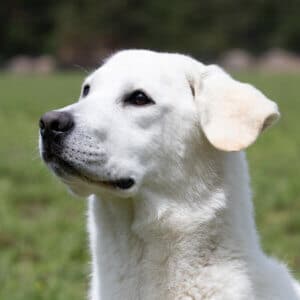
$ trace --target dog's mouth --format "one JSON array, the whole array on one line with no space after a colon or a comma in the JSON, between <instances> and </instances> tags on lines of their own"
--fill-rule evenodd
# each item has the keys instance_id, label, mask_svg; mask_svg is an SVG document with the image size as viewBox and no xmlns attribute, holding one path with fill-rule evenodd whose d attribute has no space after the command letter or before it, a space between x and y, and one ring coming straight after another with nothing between
<instances>
[{"instance_id":1,"label":"dog's mouth","mask_svg":"<svg viewBox=\"0 0 300 300\"><path fill-rule=\"evenodd\" d=\"M103 187L115 189L125 190L129 189L135 185L135 180L131 177L123 177L115 179L109 180L100 180L96 179L91 176L85 174L75 166L71 163L63 159L59 156L52 153L50 155L47 151L43 151L42 156L47 165L52 169L57 176L63 179L70 177L75 177L87 183Z\"/></svg>"}]
</instances>

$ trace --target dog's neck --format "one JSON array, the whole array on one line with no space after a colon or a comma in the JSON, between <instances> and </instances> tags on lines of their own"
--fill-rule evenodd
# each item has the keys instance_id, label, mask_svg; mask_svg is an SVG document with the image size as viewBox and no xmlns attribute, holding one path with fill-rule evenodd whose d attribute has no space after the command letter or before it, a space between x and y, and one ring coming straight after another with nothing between
<instances>
[{"instance_id":1,"label":"dog's neck","mask_svg":"<svg viewBox=\"0 0 300 300\"><path fill-rule=\"evenodd\" d=\"M177 188L151 191L147 191L140 197L136 199L100 199L95 196L90 199L89 218L89 228L91 235L91 244L93 259L93 273L91 294L91 299L95 300L106 299L180 299L188 294L194 284L199 289L199 282L208 282L200 279L210 275L212 285L219 281L218 276L229 276L230 270L235 269L234 274L238 273L239 266L247 264L248 259L260 252L252 212L248 182L247 167L243 153L225 153L219 170L210 170L211 174L204 179L202 174L195 175ZM200 293L209 293L212 287L203 286ZM218 264L218 275L213 271ZM240 284L242 290L246 287ZM226 167L226 172L221 171Z\"/></svg>"}]
</instances>

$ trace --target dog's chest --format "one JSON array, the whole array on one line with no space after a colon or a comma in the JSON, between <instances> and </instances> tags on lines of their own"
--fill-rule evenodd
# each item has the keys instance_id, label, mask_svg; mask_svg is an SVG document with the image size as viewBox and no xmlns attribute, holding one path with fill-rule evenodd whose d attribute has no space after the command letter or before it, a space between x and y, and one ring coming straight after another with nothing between
<instances>
[{"instance_id":1,"label":"dog's chest","mask_svg":"<svg viewBox=\"0 0 300 300\"><path fill-rule=\"evenodd\" d=\"M197 243L183 240L175 244L171 244L159 239L150 243L143 241L132 233L130 226L126 225L126 220L111 214L99 206L99 210L94 208L92 214L97 213L97 219L91 217L90 228L91 242L93 257L93 276L102 284L92 286L92 300L114 299L133 300L172 300L176 299L195 300L232 300L242 291L240 299L252 300L248 283L247 276L242 272L243 268L238 261L224 264L220 262L226 260L218 259L217 253L213 247L204 252L199 250ZM126 216L123 210L122 217ZM247 295L245 299L243 295Z\"/></svg>"},{"instance_id":2,"label":"dog's chest","mask_svg":"<svg viewBox=\"0 0 300 300\"><path fill-rule=\"evenodd\" d=\"M146 300L220 300L231 300L240 295L238 299L252 299L251 292L251 288L247 276L241 271L242 267L238 265L219 265L221 264L212 265L206 260L207 265L203 265L204 261L200 258L183 260L181 257L179 262L175 257L171 258L166 255L160 256L161 259L157 260L158 257L144 249L132 249L131 254L138 256L130 257L127 260L119 261L110 255L105 255L100 265L103 285L101 292L103 299Z\"/></svg>"}]
</instances>

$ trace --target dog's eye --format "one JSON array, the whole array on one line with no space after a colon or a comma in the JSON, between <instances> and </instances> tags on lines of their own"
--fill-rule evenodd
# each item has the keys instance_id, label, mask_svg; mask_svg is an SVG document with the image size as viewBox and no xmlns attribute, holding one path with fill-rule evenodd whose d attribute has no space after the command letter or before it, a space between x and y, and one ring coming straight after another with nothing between
<instances>
[{"instance_id":1,"label":"dog's eye","mask_svg":"<svg viewBox=\"0 0 300 300\"><path fill-rule=\"evenodd\" d=\"M125 98L124 101L125 104L137 106L142 106L151 104L155 104L155 102L148 96L143 92L139 90L136 90Z\"/></svg>"},{"instance_id":2,"label":"dog's eye","mask_svg":"<svg viewBox=\"0 0 300 300\"><path fill-rule=\"evenodd\" d=\"M86 85L83 87L82 96L85 97L87 96L90 90L90 85L86 84L88 85Z\"/></svg>"}]
</instances>

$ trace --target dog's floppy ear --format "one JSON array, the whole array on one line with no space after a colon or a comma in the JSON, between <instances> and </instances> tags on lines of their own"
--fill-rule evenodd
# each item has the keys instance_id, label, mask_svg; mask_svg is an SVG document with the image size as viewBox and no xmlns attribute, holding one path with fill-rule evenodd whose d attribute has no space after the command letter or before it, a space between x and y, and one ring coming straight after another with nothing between
<instances>
[{"instance_id":1,"label":"dog's floppy ear","mask_svg":"<svg viewBox=\"0 0 300 300\"><path fill-rule=\"evenodd\" d=\"M261 132L279 118L279 112L276 104L267 98L259 91L252 86L235 80L220 68L216 66L213 65L205 67L201 77L200 87L196 91L196 100L198 103L200 111L201 124L203 131L207 138L213 146L221 150L228 151L238 151L243 149L253 143Z\"/></svg>"}]
</instances>

